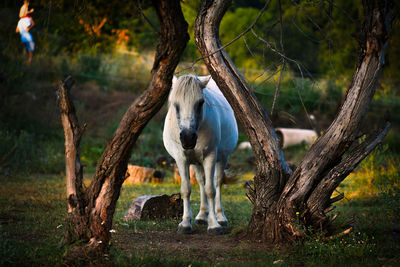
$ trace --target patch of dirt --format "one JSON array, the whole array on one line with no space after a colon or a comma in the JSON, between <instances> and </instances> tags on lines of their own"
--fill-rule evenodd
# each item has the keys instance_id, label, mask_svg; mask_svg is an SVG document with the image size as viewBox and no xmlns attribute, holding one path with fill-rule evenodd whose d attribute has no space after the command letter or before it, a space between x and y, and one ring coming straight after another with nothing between
<instances>
[{"instance_id":1,"label":"patch of dirt","mask_svg":"<svg viewBox=\"0 0 400 267\"><path fill-rule=\"evenodd\" d=\"M129 255L135 254L140 255L147 253L151 255L165 256L185 259L189 259L201 261L205 261L211 264L222 261L239 262L246 262L258 253L271 249L260 243L256 243L233 235L226 231L221 235L208 235L206 228L197 230L195 226L192 234L178 234L175 230L153 231L141 231L135 232L130 229L120 229L113 235L112 244Z\"/></svg>"}]
</instances>

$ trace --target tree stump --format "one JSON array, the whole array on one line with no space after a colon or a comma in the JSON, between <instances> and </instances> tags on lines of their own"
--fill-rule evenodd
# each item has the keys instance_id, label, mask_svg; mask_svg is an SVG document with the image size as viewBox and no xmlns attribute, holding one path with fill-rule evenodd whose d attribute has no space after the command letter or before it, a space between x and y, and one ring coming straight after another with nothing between
<instances>
[{"instance_id":1,"label":"tree stump","mask_svg":"<svg viewBox=\"0 0 400 267\"><path fill-rule=\"evenodd\" d=\"M123 217L123 219L128 220L150 220L159 219L163 220L170 219L178 219L182 217L183 213L183 200L181 199L181 195L178 193L170 196L166 195L154 195L156 196L148 195L140 196L133 201Z\"/></svg>"}]
</instances>

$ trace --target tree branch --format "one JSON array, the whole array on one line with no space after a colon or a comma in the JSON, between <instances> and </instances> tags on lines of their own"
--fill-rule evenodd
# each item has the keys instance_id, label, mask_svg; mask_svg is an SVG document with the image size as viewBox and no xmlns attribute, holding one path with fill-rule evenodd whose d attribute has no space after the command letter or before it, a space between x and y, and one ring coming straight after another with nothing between
<instances>
[{"instance_id":1,"label":"tree branch","mask_svg":"<svg viewBox=\"0 0 400 267\"><path fill-rule=\"evenodd\" d=\"M256 24L261 16L268 7L271 1L272 0L268 0L256 18L250 26L244 31L232 40L226 44L220 47L214 51L210 53L209 54L196 59L192 64L192 67L199 61L204 59L222 50L236 41L253 29L253 28Z\"/></svg>"},{"instance_id":2,"label":"tree branch","mask_svg":"<svg viewBox=\"0 0 400 267\"><path fill-rule=\"evenodd\" d=\"M84 199L82 179L83 180L83 169L80 162L79 147L80 141L86 126L81 128L79 125L75 110L70 98L69 90L73 87L74 81L69 75L65 80L60 83L56 92L61 115L61 119L65 136L65 147L66 169L67 198L68 200L68 212L70 212L79 205Z\"/></svg>"},{"instance_id":3,"label":"tree branch","mask_svg":"<svg viewBox=\"0 0 400 267\"><path fill-rule=\"evenodd\" d=\"M332 203L342 199L345 195L340 195L332 199L329 198L337 187L358 165L367 155L381 143L388 132L391 124L388 121L384 126L368 136L365 141L360 144L356 147L343 159L333 168L326 175L317 186L308 199L307 204L311 213L315 212L320 209L330 205Z\"/></svg>"},{"instance_id":4,"label":"tree branch","mask_svg":"<svg viewBox=\"0 0 400 267\"><path fill-rule=\"evenodd\" d=\"M154 32L157 36L161 36L161 33L160 32L145 15L141 6L140 1L138 1L134 3L139 12L143 18L153 30Z\"/></svg>"}]
</instances>

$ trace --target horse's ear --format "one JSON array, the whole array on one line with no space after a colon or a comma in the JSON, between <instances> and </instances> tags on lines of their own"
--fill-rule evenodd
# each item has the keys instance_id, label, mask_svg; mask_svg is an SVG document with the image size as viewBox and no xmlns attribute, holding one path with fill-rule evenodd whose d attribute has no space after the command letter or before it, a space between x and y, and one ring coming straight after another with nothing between
<instances>
[{"instance_id":1,"label":"horse's ear","mask_svg":"<svg viewBox=\"0 0 400 267\"><path fill-rule=\"evenodd\" d=\"M176 83L178 78L174 75L173 74L172 85L174 85Z\"/></svg>"},{"instance_id":2,"label":"horse's ear","mask_svg":"<svg viewBox=\"0 0 400 267\"><path fill-rule=\"evenodd\" d=\"M199 76L198 78L200 81L201 87L204 88L205 88L209 81L210 81L211 77L211 75L207 75L209 76Z\"/></svg>"}]
</instances>

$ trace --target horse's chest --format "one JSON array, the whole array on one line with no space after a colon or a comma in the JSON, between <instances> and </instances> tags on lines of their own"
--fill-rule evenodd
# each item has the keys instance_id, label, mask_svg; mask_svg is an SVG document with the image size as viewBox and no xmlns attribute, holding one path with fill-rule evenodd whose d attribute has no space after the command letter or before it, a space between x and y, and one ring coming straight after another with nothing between
<instances>
[{"instance_id":1,"label":"horse's chest","mask_svg":"<svg viewBox=\"0 0 400 267\"><path fill-rule=\"evenodd\" d=\"M200 164L203 162L204 158L204 154L202 151L192 150L184 150L183 153L185 157L189 164Z\"/></svg>"}]
</instances>

